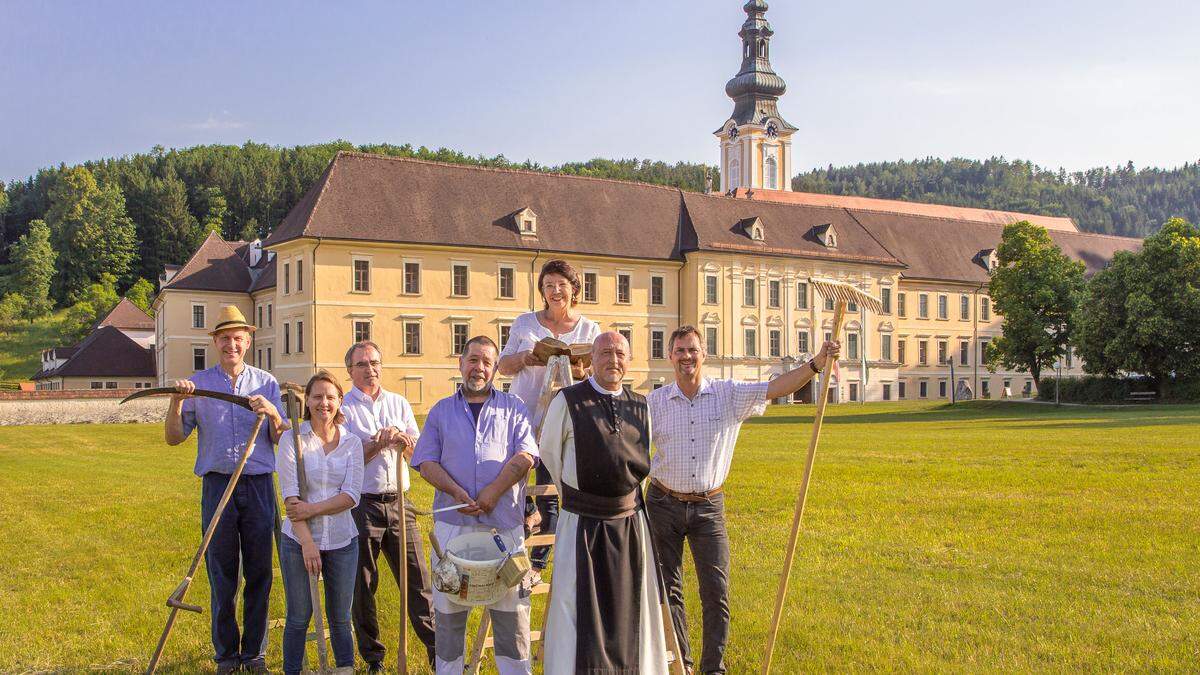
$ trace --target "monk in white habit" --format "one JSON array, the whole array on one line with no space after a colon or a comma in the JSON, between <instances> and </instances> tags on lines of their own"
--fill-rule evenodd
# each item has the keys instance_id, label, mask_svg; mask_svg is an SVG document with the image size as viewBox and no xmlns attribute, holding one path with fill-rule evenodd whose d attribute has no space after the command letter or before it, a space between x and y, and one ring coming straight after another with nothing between
<instances>
[{"instance_id":1,"label":"monk in white habit","mask_svg":"<svg viewBox=\"0 0 1200 675\"><path fill-rule=\"evenodd\" d=\"M657 564L652 548L641 488L650 471L650 428L646 398L621 385L630 361L630 345L620 333L608 332L596 337L592 353L593 377L558 392L548 408L540 439L540 458L560 491L561 507L556 534L551 603L545 631L544 660L546 675L667 674L668 664Z\"/></svg>"}]
</instances>

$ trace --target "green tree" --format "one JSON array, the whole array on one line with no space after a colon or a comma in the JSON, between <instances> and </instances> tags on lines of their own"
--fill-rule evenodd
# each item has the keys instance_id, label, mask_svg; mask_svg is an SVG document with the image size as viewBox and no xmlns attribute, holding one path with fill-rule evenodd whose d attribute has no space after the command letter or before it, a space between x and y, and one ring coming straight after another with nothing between
<instances>
[{"instance_id":1,"label":"green tree","mask_svg":"<svg viewBox=\"0 0 1200 675\"><path fill-rule=\"evenodd\" d=\"M172 171L167 171L165 177L145 176L136 177L129 181L131 205L137 205L130 210L134 216L140 242L140 262L137 272L138 276L145 278L157 278L166 264L178 264L186 261L204 237L200 226L188 208L187 187Z\"/></svg>"},{"instance_id":2,"label":"green tree","mask_svg":"<svg viewBox=\"0 0 1200 675\"><path fill-rule=\"evenodd\" d=\"M244 241L253 241L261 236L259 233L259 228L257 219L251 217L245 224L238 236L238 239Z\"/></svg>"},{"instance_id":3,"label":"green tree","mask_svg":"<svg viewBox=\"0 0 1200 675\"><path fill-rule=\"evenodd\" d=\"M989 348L988 366L994 369L997 365L1030 373L1037 382L1043 368L1052 364L1064 353L1071 335L1071 315L1083 284L1085 266L1080 262L1071 260L1054 244L1043 227L1023 221L1005 226L997 253L1000 264L990 277L989 292L996 312L1004 317L1003 334L992 342Z\"/></svg>"},{"instance_id":4,"label":"green tree","mask_svg":"<svg viewBox=\"0 0 1200 675\"><path fill-rule=\"evenodd\" d=\"M18 321L22 319L25 314L25 298L17 293L11 292L4 295L0 300L0 328L6 329L12 326Z\"/></svg>"},{"instance_id":5,"label":"green tree","mask_svg":"<svg viewBox=\"0 0 1200 675\"><path fill-rule=\"evenodd\" d=\"M1159 231L1145 240L1142 250L1135 254L1117 255L1109 266L1090 281L1079 312L1080 333L1075 342L1089 372L1113 375L1123 371L1149 375L1160 394L1172 375L1181 380L1200 376L1200 228L1176 217L1167 221Z\"/></svg>"},{"instance_id":6,"label":"green tree","mask_svg":"<svg viewBox=\"0 0 1200 675\"><path fill-rule=\"evenodd\" d=\"M24 317L31 322L52 310L53 304L49 296L57 255L50 243L50 229L43 220L31 221L29 231L20 237L13 246L10 255L12 262L10 283L13 290L25 298Z\"/></svg>"},{"instance_id":7,"label":"green tree","mask_svg":"<svg viewBox=\"0 0 1200 675\"><path fill-rule=\"evenodd\" d=\"M155 294L155 289L153 284L149 281L143 278L139 278L126 292L125 297L144 311L153 316L153 312L151 307Z\"/></svg>"},{"instance_id":8,"label":"green tree","mask_svg":"<svg viewBox=\"0 0 1200 675\"><path fill-rule=\"evenodd\" d=\"M109 273L121 280L128 275L134 262L136 246L134 225L126 215L124 196L116 184L99 185L90 171L83 167L75 167L62 173L50 192L50 205L45 220L50 226L52 242L58 253L54 295L60 302L77 300L90 283L100 278L102 273Z\"/></svg>"},{"instance_id":9,"label":"green tree","mask_svg":"<svg viewBox=\"0 0 1200 675\"><path fill-rule=\"evenodd\" d=\"M92 326L116 305L120 299L117 293L117 278L112 274L104 273L97 282L88 285L81 294L78 301L68 308L62 327L62 335L64 340L75 343L87 336Z\"/></svg>"},{"instance_id":10,"label":"green tree","mask_svg":"<svg viewBox=\"0 0 1200 675\"><path fill-rule=\"evenodd\" d=\"M219 187L206 187L203 192L206 209L205 215L200 227L200 238L206 237L209 232L215 232L224 238L226 236L225 227L226 216L228 212L227 201Z\"/></svg>"}]
</instances>

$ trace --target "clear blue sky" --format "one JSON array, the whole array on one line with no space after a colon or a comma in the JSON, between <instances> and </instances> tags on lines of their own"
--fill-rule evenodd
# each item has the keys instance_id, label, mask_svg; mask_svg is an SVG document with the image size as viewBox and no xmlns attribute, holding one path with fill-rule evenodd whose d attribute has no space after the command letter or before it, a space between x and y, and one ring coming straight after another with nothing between
<instances>
[{"instance_id":1,"label":"clear blue sky","mask_svg":"<svg viewBox=\"0 0 1200 675\"><path fill-rule=\"evenodd\" d=\"M716 162L716 146L711 134L733 110L722 86L737 71L742 0L505 0L444 2L207 2L31 2L6 4L0 54L0 181L26 176L40 167L168 147L253 141L290 145L334 140L423 144L550 164L599 156ZM771 61L790 86L780 109L798 129L793 146L797 168L928 156L1017 157L1068 170L1126 162L1169 167L1200 158L1200 3L1190 0L827 1L775 0L767 16L776 30Z\"/></svg>"}]
</instances>

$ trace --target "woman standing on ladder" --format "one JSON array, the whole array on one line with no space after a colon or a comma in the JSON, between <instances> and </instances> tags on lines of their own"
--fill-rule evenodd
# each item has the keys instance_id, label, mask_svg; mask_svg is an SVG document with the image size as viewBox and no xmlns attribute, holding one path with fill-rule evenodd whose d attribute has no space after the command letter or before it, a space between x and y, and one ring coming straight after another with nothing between
<instances>
[{"instance_id":1,"label":"woman standing on ladder","mask_svg":"<svg viewBox=\"0 0 1200 675\"><path fill-rule=\"evenodd\" d=\"M584 343L591 344L600 333L599 326L579 313L576 307L582 296L582 283L579 272L565 260L550 260L542 267L537 283L544 305L542 310L525 313L517 317L510 329L508 340L503 346L498 368L499 374L514 377L510 392L518 397L528 408L535 427L540 424L542 411L535 410L542 392L546 363L533 354L533 348L541 339L551 337L569 344ZM558 502L555 496L537 498L535 524L540 521L540 532L554 533L558 512ZM540 575L548 563L551 547L539 547L532 550L533 586L540 582ZM554 483L546 469L539 463L535 471L536 483L542 485ZM531 518L534 512L528 504L525 510ZM582 373L576 373L576 379L582 379Z\"/></svg>"},{"instance_id":2,"label":"woman standing on ladder","mask_svg":"<svg viewBox=\"0 0 1200 675\"><path fill-rule=\"evenodd\" d=\"M341 427L344 417L340 409L344 393L335 376L323 370L312 377L305 388L304 422L299 429L301 453L305 476L305 501L301 501L293 434L285 434L279 443L278 462L279 480L288 518L283 525L284 539L281 552L281 566L287 592L286 621L283 638L283 664L286 673L299 673L303 669L307 631L314 609L309 593L308 575L323 573L326 616L335 662L339 669L353 667L355 655L350 623L358 553L357 529L349 510L359 502L364 469L361 440Z\"/></svg>"}]
</instances>

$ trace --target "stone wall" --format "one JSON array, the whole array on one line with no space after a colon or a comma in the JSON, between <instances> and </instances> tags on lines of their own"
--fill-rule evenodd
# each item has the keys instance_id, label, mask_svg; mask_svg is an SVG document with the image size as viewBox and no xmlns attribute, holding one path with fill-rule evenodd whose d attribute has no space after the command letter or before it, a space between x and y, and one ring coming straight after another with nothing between
<instances>
[{"instance_id":1,"label":"stone wall","mask_svg":"<svg viewBox=\"0 0 1200 675\"><path fill-rule=\"evenodd\" d=\"M119 405L120 400L136 390L72 390L20 392L0 391L0 426L15 425L48 424L158 422L164 421L167 402L165 397L150 397Z\"/></svg>"}]
</instances>

